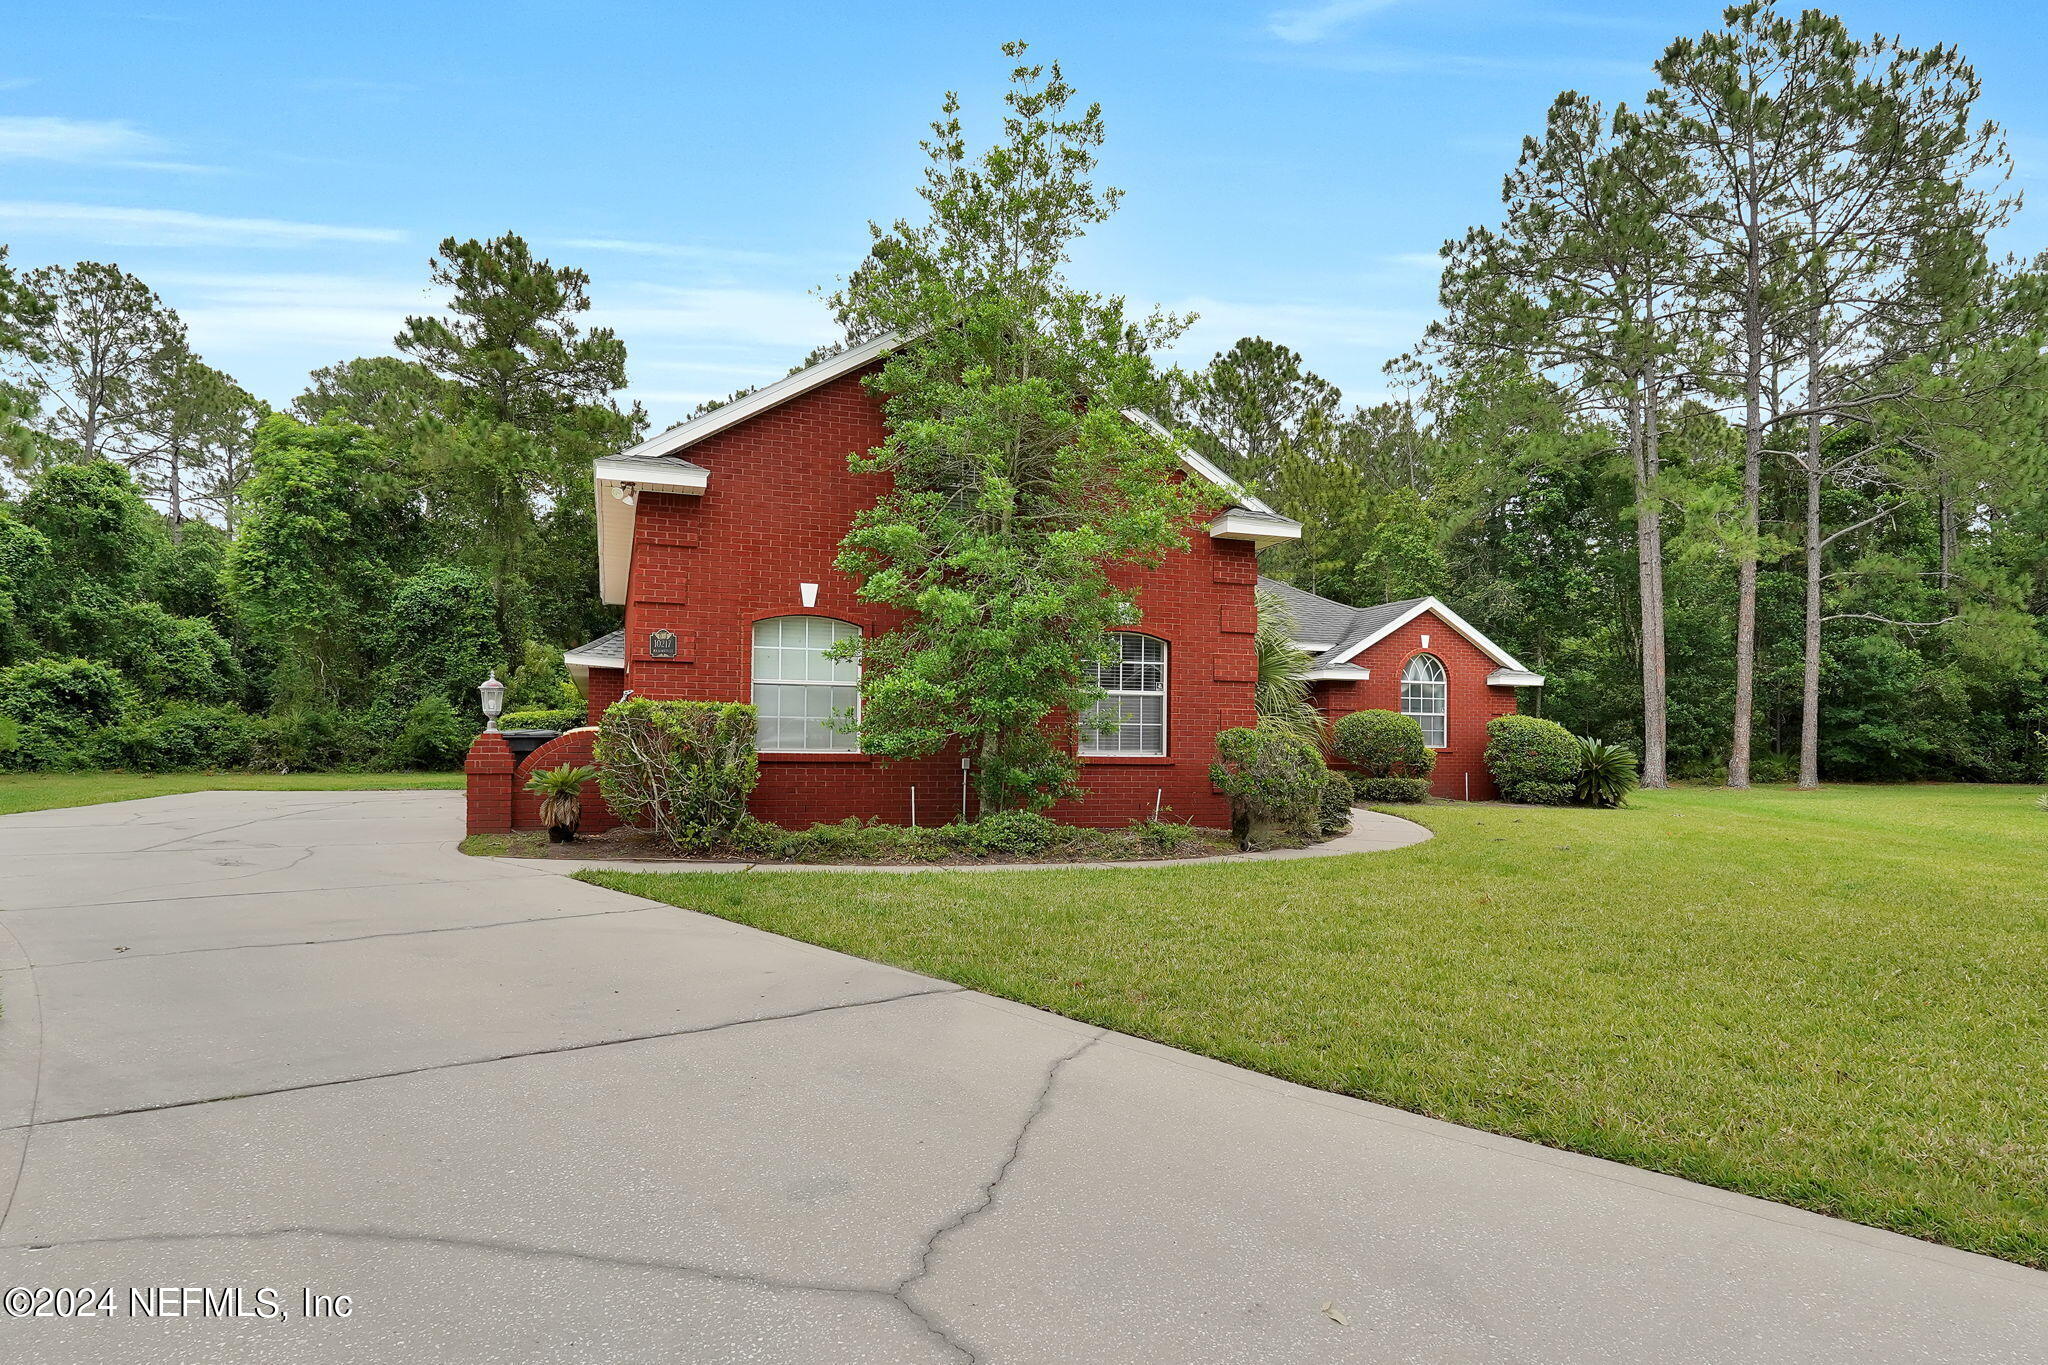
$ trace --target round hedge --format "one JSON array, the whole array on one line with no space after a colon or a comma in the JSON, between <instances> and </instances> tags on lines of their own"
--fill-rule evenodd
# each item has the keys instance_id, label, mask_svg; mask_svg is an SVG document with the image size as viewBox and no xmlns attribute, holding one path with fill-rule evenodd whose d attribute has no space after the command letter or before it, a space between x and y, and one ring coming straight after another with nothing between
<instances>
[{"instance_id":1,"label":"round hedge","mask_svg":"<svg viewBox=\"0 0 2048 1365\"><path fill-rule=\"evenodd\" d=\"M1387 710L1363 710L1340 717L1334 728L1333 745L1338 755L1368 777L1427 777L1433 772L1437 754L1425 744L1419 721L1415 717Z\"/></svg>"},{"instance_id":2,"label":"round hedge","mask_svg":"<svg viewBox=\"0 0 2048 1365\"><path fill-rule=\"evenodd\" d=\"M1582 755L1578 741L1561 725L1538 717L1506 715L1488 722L1485 761L1504 799L1522 804L1563 805L1573 801Z\"/></svg>"}]
</instances>

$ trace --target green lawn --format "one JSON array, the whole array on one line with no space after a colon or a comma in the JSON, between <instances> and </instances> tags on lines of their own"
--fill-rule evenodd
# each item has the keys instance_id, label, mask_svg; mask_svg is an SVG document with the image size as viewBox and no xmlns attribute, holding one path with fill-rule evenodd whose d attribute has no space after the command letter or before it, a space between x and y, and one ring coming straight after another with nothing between
<instances>
[{"instance_id":1,"label":"green lawn","mask_svg":"<svg viewBox=\"0 0 2048 1365\"><path fill-rule=\"evenodd\" d=\"M254 773L162 773L99 772L68 774L0 774L0 815L210 790L359 790L462 789L465 780L462 773L310 773L285 775Z\"/></svg>"},{"instance_id":2,"label":"green lawn","mask_svg":"<svg viewBox=\"0 0 2048 1365\"><path fill-rule=\"evenodd\" d=\"M1618 813L1441 804L1410 811L1438 836L1415 848L1336 859L1172 869L905 875L583 873L584 879L900 966L1303 1082L2048 1268L2048 819L2031 787L1904 786L1651 792Z\"/></svg>"}]
</instances>

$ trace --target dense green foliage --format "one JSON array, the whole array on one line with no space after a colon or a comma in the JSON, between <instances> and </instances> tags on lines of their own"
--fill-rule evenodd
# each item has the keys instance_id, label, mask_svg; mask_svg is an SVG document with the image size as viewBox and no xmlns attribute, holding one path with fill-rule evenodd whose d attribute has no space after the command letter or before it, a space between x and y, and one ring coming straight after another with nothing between
<instances>
[{"instance_id":1,"label":"dense green foliage","mask_svg":"<svg viewBox=\"0 0 2048 1365\"><path fill-rule=\"evenodd\" d=\"M1539 805L1563 805L1575 800L1583 756L1578 740L1556 722L1535 716L1511 715L1494 718L1487 725L1488 742L1483 757L1505 801Z\"/></svg>"},{"instance_id":2,"label":"dense green foliage","mask_svg":"<svg viewBox=\"0 0 2048 1365\"><path fill-rule=\"evenodd\" d=\"M674 848L687 852L705 852L724 843L747 817L747 802L759 778L756 751L758 720L755 708L746 704L656 700L634 696L610 707L600 721L593 754L601 768L600 787L611 810L626 822L648 828Z\"/></svg>"},{"instance_id":3,"label":"dense green foliage","mask_svg":"<svg viewBox=\"0 0 2048 1365\"><path fill-rule=\"evenodd\" d=\"M8 768L456 767L476 727L476 686L494 668L509 676L512 708L581 715L582 700L561 665L561 650L613 625L614 612L596 601L589 461L634 439L644 419L610 400L624 382L624 347L609 331L578 326L589 303L583 273L538 260L511 235L486 242L443 242L432 279L449 293L446 315L407 318L396 356L349 361L318 372L290 415L270 412L191 354L179 319L135 277L96 262L13 277L0 260L0 447L22 483L0 506L0 666L42 663L46 683L76 658L114 676L119 706L20 718L21 734L0 760Z\"/></svg>"}]
</instances>

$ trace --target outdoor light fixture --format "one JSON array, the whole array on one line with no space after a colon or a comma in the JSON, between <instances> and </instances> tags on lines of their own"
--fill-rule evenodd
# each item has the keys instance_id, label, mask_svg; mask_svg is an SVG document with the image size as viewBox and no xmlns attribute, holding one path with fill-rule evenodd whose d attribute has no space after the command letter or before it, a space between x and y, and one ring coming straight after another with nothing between
<instances>
[{"instance_id":1,"label":"outdoor light fixture","mask_svg":"<svg viewBox=\"0 0 2048 1365\"><path fill-rule=\"evenodd\" d=\"M506 690L505 684L498 681L493 670L485 683L478 686L481 699L481 708L487 720L487 732L496 732L498 728L498 718L502 711L504 694Z\"/></svg>"}]
</instances>

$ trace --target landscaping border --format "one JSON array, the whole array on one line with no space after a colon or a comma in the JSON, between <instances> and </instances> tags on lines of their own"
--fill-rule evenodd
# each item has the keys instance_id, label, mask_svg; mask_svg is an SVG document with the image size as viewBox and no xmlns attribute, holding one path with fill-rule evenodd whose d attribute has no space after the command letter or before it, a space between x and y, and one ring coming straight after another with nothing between
<instances>
[{"instance_id":1,"label":"landscaping border","mask_svg":"<svg viewBox=\"0 0 2048 1365\"><path fill-rule=\"evenodd\" d=\"M1069 869L1152 868L1335 857L1358 853L1386 851L1419 844L1434 836L1426 827L1392 815L1354 808L1352 831L1319 844L1304 847L1181 858L1080 861L875 864L721 861L681 859L640 860L514 859L508 860L568 876L586 870L656 873L841 872L915 873L922 872L995 872Z\"/></svg>"}]
</instances>

